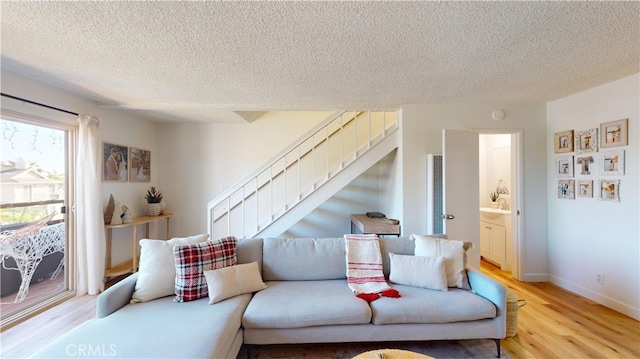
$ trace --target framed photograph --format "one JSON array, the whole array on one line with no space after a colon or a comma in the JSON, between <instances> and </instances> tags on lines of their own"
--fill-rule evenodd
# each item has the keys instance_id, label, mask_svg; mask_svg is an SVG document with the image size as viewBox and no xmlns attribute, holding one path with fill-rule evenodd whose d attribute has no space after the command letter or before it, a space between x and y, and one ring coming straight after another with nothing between
<instances>
[{"instance_id":1,"label":"framed photograph","mask_svg":"<svg viewBox=\"0 0 640 359\"><path fill-rule=\"evenodd\" d=\"M578 191L577 196L580 197L585 197L592 198L593 196L593 181L591 180L578 180L577 187L578 185Z\"/></svg>"},{"instance_id":2,"label":"framed photograph","mask_svg":"<svg viewBox=\"0 0 640 359\"><path fill-rule=\"evenodd\" d=\"M622 119L620 120L602 123L600 126L600 144L601 148L624 146L628 145L628 119Z\"/></svg>"},{"instance_id":3,"label":"framed photograph","mask_svg":"<svg viewBox=\"0 0 640 359\"><path fill-rule=\"evenodd\" d=\"M558 198L561 199L575 199L575 180L561 179L562 180L558 180Z\"/></svg>"},{"instance_id":4,"label":"framed photograph","mask_svg":"<svg viewBox=\"0 0 640 359\"><path fill-rule=\"evenodd\" d=\"M555 133L554 140L554 147L555 153L565 153L574 151L574 130L566 131Z\"/></svg>"},{"instance_id":5,"label":"framed photograph","mask_svg":"<svg viewBox=\"0 0 640 359\"><path fill-rule=\"evenodd\" d=\"M556 173L557 177L573 177L574 175L573 156L563 156L557 158L556 163Z\"/></svg>"},{"instance_id":6,"label":"framed photograph","mask_svg":"<svg viewBox=\"0 0 640 359\"><path fill-rule=\"evenodd\" d=\"M619 194L620 180L599 180L599 199L603 201L619 201Z\"/></svg>"},{"instance_id":7,"label":"framed photograph","mask_svg":"<svg viewBox=\"0 0 640 359\"><path fill-rule=\"evenodd\" d=\"M150 169L151 163L151 156L150 151L131 147L130 150L130 172L129 182L150 182L151 173Z\"/></svg>"},{"instance_id":8,"label":"framed photograph","mask_svg":"<svg viewBox=\"0 0 640 359\"><path fill-rule=\"evenodd\" d=\"M590 164L595 162L593 156L584 156L582 157L577 157L576 160L576 167L580 167L580 174L583 175L589 175L590 173Z\"/></svg>"},{"instance_id":9,"label":"framed photograph","mask_svg":"<svg viewBox=\"0 0 640 359\"><path fill-rule=\"evenodd\" d=\"M623 150L612 150L610 151L604 151L602 155L601 166L601 173L604 175L624 175L625 161L624 157L626 152Z\"/></svg>"},{"instance_id":10,"label":"framed photograph","mask_svg":"<svg viewBox=\"0 0 640 359\"><path fill-rule=\"evenodd\" d=\"M598 145L597 128L593 128L585 131L575 131L575 137L574 146L576 153L581 153L598 152Z\"/></svg>"},{"instance_id":11,"label":"framed photograph","mask_svg":"<svg viewBox=\"0 0 640 359\"><path fill-rule=\"evenodd\" d=\"M103 181L111 181L126 182L128 179L128 147L109 143L103 142Z\"/></svg>"}]
</instances>

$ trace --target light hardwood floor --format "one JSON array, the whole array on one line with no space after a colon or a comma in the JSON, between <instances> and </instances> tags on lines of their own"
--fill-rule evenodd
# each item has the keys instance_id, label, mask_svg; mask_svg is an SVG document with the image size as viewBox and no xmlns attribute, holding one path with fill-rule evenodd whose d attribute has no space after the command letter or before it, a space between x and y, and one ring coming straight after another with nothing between
<instances>
[{"instance_id":1,"label":"light hardwood floor","mask_svg":"<svg viewBox=\"0 0 640 359\"><path fill-rule=\"evenodd\" d=\"M527 305L518 310L518 332L515 337L502 340L502 347L515 358L640 358L640 322L571 292L565 290L551 283L522 283L510 278L509 273L502 272L496 266L482 261L482 271L503 284L520 298L527 300Z\"/></svg>"},{"instance_id":2,"label":"light hardwood floor","mask_svg":"<svg viewBox=\"0 0 640 359\"><path fill-rule=\"evenodd\" d=\"M520 298L527 300L528 304L519 310L518 315L519 323L517 336L502 341L502 348L514 358L640 358L640 322L579 296L564 290L550 283L521 283L510 278L493 265L483 262L482 271L504 284ZM27 356L70 329L95 316L95 296L83 296L74 298L23 323L0 333L0 358L21 358Z\"/></svg>"}]
</instances>

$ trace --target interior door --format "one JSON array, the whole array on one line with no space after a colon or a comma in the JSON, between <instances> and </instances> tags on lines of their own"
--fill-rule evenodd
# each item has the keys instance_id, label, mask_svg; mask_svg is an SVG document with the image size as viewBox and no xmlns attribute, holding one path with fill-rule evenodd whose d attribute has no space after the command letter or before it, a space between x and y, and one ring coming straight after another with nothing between
<instances>
[{"instance_id":1,"label":"interior door","mask_svg":"<svg viewBox=\"0 0 640 359\"><path fill-rule=\"evenodd\" d=\"M443 199L444 231L450 239L469 241L473 243L473 247L467 253L468 265L480 270L479 211L479 137L478 132L443 129Z\"/></svg>"}]
</instances>

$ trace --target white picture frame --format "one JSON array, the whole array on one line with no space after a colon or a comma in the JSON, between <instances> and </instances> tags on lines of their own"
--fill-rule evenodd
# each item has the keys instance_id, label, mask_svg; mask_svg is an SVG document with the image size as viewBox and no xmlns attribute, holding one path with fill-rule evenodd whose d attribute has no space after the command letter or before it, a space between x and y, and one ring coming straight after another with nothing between
<instances>
[{"instance_id":1,"label":"white picture frame","mask_svg":"<svg viewBox=\"0 0 640 359\"><path fill-rule=\"evenodd\" d=\"M602 157L600 161L600 170L602 175L620 176L624 175L625 165L625 150L610 150L602 152Z\"/></svg>"},{"instance_id":2,"label":"white picture frame","mask_svg":"<svg viewBox=\"0 0 640 359\"><path fill-rule=\"evenodd\" d=\"M593 196L593 181L591 180L578 180L577 183L577 196L579 197L592 198Z\"/></svg>"},{"instance_id":3,"label":"white picture frame","mask_svg":"<svg viewBox=\"0 0 640 359\"><path fill-rule=\"evenodd\" d=\"M577 154L583 153L596 152L598 151L598 128L593 128L583 131L575 131L575 138L574 149Z\"/></svg>"},{"instance_id":4,"label":"white picture frame","mask_svg":"<svg viewBox=\"0 0 640 359\"><path fill-rule=\"evenodd\" d=\"M620 180L606 179L602 179L598 181L598 187L599 199L602 201L611 201L618 202L620 201L619 192L620 184Z\"/></svg>"},{"instance_id":5,"label":"white picture frame","mask_svg":"<svg viewBox=\"0 0 640 359\"><path fill-rule=\"evenodd\" d=\"M574 161L572 155L568 156L560 156L556 158L556 177L570 178L574 177Z\"/></svg>"},{"instance_id":6,"label":"white picture frame","mask_svg":"<svg viewBox=\"0 0 640 359\"><path fill-rule=\"evenodd\" d=\"M558 199L575 199L575 180L571 179L562 179L558 180L558 194L557 192Z\"/></svg>"},{"instance_id":7,"label":"white picture frame","mask_svg":"<svg viewBox=\"0 0 640 359\"><path fill-rule=\"evenodd\" d=\"M605 148L622 146L626 146L628 143L628 119L622 119L620 120L607 122L600 124L600 147Z\"/></svg>"}]
</instances>

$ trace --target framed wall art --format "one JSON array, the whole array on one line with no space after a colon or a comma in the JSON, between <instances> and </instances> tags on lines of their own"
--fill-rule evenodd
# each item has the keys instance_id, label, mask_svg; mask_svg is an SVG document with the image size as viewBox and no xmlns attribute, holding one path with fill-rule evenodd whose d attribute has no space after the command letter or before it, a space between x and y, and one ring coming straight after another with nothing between
<instances>
[{"instance_id":1,"label":"framed wall art","mask_svg":"<svg viewBox=\"0 0 640 359\"><path fill-rule=\"evenodd\" d=\"M577 185L578 189L577 194L578 197L585 197L592 198L593 196L593 181L591 180L578 180Z\"/></svg>"},{"instance_id":2,"label":"framed wall art","mask_svg":"<svg viewBox=\"0 0 640 359\"><path fill-rule=\"evenodd\" d=\"M601 163L601 173L604 175L624 175L625 161L625 150L612 150L603 152Z\"/></svg>"},{"instance_id":3,"label":"framed wall art","mask_svg":"<svg viewBox=\"0 0 640 359\"><path fill-rule=\"evenodd\" d=\"M626 146L628 143L628 119L622 119L620 120L602 123L600 126L600 147L605 148L622 146Z\"/></svg>"},{"instance_id":4,"label":"framed wall art","mask_svg":"<svg viewBox=\"0 0 640 359\"><path fill-rule=\"evenodd\" d=\"M150 151L131 147L130 152L130 175L129 182L150 182L151 172L151 156Z\"/></svg>"},{"instance_id":5,"label":"framed wall art","mask_svg":"<svg viewBox=\"0 0 640 359\"><path fill-rule=\"evenodd\" d=\"M619 201L619 194L620 180L599 180L598 182L599 191L598 189L599 195L599 199L603 201Z\"/></svg>"},{"instance_id":6,"label":"framed wall art","mask_svg":"<svg viewBox=\"0 0 640 359\"><path fill-rule=\"evenodd\" d=\"M593 128L585 131L575 131L575 137L574 146L576 153L581 153L598 152L598 145L597 128Z\"/></svg>"},{"instance_id":7,"label":"framed wall art","mask_svg":"<svg viewBox=\"0 0 640 359\"><path fill-rule=\"evenodd\" d=\"M575 180L571 179L561 179L559 180L558 181L558 198L561 199L575 199Z\"/></svg>"},{"instance_id":8,"label":"framed wall art","mask_svg":"<svg viewBox=\"0 0 640 359\"><path fill-rule=\"evenodd\" d=\"M109 143L103 142L103 181L111 181L126 182L128 179L128 147Z\"/></svg>"},{"instance_id":9,"label":"framed wall art","mask_svg":"<svg viewBox=\"0 0 640 359\"><path fill-rule=\"evenodd\" d=\"M573 177L574 175L573 156L564 156L556 158L556 173L557 177Z\"/></svg>"},{"instance_id":10,"label":"framed wall art","mask_svg":"<svg viewBox=\"0 0 640 359\"><path fill-rule=\"evenodd\" d=\"M571 130L555 133L554 140L554 149L555 153L566 153L574 151L574 132L575 131Z\"/></svg>"}]
</instances>

